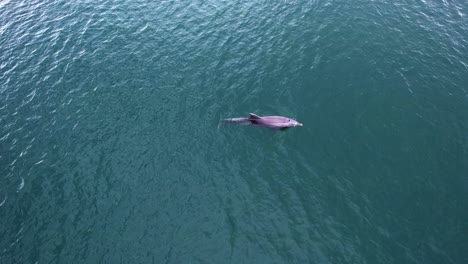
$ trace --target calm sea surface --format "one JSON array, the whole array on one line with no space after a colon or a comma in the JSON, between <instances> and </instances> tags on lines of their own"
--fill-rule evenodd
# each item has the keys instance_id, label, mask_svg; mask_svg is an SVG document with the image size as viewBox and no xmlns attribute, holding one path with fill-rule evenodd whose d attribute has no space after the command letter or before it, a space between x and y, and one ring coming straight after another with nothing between
<instances>
[{"instance_id":1,"label":"calm sea surface","mask_svg":"<svg viewBox=\"0 0 468 264\"><path fill-rule=\"evenodd\" d=\"M0 263L422 263L468 263L468 2L464 0L248 1L128 1L0 0ZM217 124L220 118L247 116L250 111L260 115L283 115L299 120L304 126L281 131L241 125Z\"/></svg>"}]
</instances>

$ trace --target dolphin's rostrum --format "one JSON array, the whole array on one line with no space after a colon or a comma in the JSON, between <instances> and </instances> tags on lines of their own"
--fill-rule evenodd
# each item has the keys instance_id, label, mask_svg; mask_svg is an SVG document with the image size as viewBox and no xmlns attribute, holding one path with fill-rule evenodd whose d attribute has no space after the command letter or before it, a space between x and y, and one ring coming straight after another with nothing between
<instances>
[{"instance_id":1,"label":"dolphin's rostrum","mask_svg":"<svg viewBox=\"0 0 468 264\"><path fill-rule=\"evenodd\" d=\"M253 113L250 113L248 118L232 118L222 119L221 122L237 123L241 123L250 124L258 126L271 128L278 129L298 126L302 126L304 125L295 120L287 117L279 116L259 116Z\"/></svg>"}]
</instances>

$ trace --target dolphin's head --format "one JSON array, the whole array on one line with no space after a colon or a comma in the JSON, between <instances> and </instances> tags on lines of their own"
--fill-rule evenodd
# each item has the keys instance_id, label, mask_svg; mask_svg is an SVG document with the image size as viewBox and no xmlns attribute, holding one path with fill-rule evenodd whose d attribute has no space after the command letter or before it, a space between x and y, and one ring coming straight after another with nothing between
<instances>
[{"instance_id":1,"label":"dolphin's head","mask_svg":"<svg viewBox=\"0 0 468 264\"><path fill-rule=\"evenodd\" d=\"M288 123L288 127L290 127L303 126L303 124L293 119L288 118L287 125Z\"/></svg>"}]
</instances>

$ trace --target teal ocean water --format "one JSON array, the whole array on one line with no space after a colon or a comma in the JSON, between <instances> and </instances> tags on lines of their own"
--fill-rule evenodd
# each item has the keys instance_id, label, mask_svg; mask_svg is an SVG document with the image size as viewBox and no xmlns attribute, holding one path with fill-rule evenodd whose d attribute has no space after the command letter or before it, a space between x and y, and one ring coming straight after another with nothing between
<instances>
[{"instance_id":1,"label":"teal ocean water","mask_svg":"<svg viewBox=\"0 0 468 264\"><path fill-rule=\"evenodd\" d=\"M0 263L424 263L468 263L468 4L465 0L375 1L294 0L290 1L126 1L0 0ZM296 119L305 125L281 131L243 125L217 124L220 118L247 116L249 112L265 115L282 115Z\"/></svg>"}]
</instances>

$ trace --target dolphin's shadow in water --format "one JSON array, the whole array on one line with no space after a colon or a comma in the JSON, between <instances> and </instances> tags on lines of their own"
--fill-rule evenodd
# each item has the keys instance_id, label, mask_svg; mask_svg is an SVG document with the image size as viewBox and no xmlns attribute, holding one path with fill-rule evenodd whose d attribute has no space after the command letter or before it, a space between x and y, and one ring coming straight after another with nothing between
<instances>
[{"instance_id":1,"label":"dolphin's shadow in water","mask_svg":"<svg viewBox=\"0 0 468 264\"><path fill-rule=\"evenodd\" d=\"M276 128L266 127L258 126L254 124L251 124L245 123L241 125L252 127L260 127L270 131L273 131L286 132L291 128L289 127ZM218 123L217 129L219 132L219 130L224 122L219 121L221 122Z\"/></svg>"}]
</instances>

